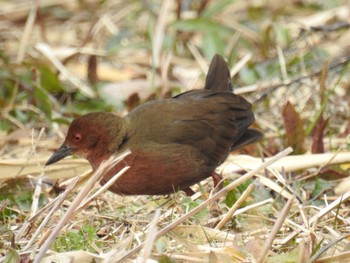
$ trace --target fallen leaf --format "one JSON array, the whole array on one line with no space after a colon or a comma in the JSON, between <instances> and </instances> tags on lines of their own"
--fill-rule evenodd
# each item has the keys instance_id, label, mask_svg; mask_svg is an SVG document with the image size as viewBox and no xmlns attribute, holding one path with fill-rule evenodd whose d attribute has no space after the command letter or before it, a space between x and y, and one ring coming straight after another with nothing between
<instances>
[{"instance_id":1,"label":"fallen leaf","mask_svg":"<svg viewBox=\"0 0 350 263\"><path fill-rule=\"evenodd\" d=\"M305 152L304 148L303 147L305 136L305 132L303 126L303 122L299 115L292 104L288 101L285 106L282 114L284 122L286 133L287 146L288 146L292 147L294 151L292 152L295 154L300 154Z\"/></svg>"},{"instance_id":2,"label":"fallen leaf","mask_svg":"<svg viewBox=\"0 0 350 263\"><path fill-rule=\"evenodd\" d=\"M329 119L330 118L324 119L322 113L319 117L312 133L312 147L311 152L314 153L324 153L324 144L323 142L325 127L326 129Z\"/></svg>"}]
</instances>

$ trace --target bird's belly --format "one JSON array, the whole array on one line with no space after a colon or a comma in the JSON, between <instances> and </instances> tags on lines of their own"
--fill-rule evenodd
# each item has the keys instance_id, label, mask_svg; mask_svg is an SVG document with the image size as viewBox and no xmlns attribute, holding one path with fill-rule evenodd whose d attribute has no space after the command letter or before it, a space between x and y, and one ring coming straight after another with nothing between
<instances>
[{"instance_id":1,"label":"bird's belly","mask_svg":"<svg viewBox=\"0 0 350 263\"><path fill-rule=\"evenodd\" d=\"M172 146L165 151L155 151L151 153L144 151L134 151L122 161L113 168L104 176L100 183L103 185L109 180L125 166L131 166L108 190L118 194L129 195L156 195L173 193L179 190L183 190L196 183L210 176L215 167L209 167L207 163L201 158L200 154L190 149L185 148L175 149Z\"/></svg>"}]
</instances>

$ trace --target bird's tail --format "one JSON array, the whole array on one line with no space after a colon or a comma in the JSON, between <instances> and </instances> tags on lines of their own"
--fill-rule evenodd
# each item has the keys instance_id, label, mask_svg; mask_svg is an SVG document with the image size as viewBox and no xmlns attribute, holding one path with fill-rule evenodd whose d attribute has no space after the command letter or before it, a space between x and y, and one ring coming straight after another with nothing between
<instances>
[{"instance_id":1,"label":"bird's tail","mask_svg":"<svg viewBox=\"0 0 350 263\"><path fill-rule=\"evenodd\" d=\"M233 88L230 76L230 71L228 67L228 65L224 58L220 55L216 54L213 58L210 64L206 80L204 89L215 91L233 91Z\"/></svg>"},{"instance_id":2,"label":"bird's tail","mask_svg":"<svg viewBox=\"0 0 350 263\"><path fill-rule=\"evenodd\" d=\"M233 91L233 86L231 81L230 72L228 65L224 58L220 55L216 54L213 58L210 64L208 72L204 89L220 92ZM259 130L248 128L254 121L254 115L250 108L245 114L244 118L236 120L236 124L238 131L238 136L236 136L232 146L230 150L235 150L249 144L255 143L260 140L263 136Z\"/></svg>"}]
</instances>

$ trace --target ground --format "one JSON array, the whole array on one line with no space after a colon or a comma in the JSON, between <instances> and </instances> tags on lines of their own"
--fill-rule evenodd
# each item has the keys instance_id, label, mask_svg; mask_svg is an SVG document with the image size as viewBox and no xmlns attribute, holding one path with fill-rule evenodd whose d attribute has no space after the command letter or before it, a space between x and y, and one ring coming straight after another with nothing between
<instances>
[{"instance_id":1,"label":"ground","mask_svg":"<svg viewBox=\"0 0 350 263\"><path fill-rule=\"evenodd\" d=\"M350 138L350 107L349 51L350 25L348 21L349 4L345 1L178 1L73 1L51 0L47 1L1 1L0 6L0 188L0 255L5 262L27 262L32 259L39 262L43 256L83 262L110 260L126 262L138 258L142 263L152 259L162 262L344 262L349 258L349 202ZM99 186L88 180L91 176L89 163L74 156L50 167L43 166L50 155L62 142L69 123L73 118L92 111L110 111L124 115L135 106L148 100L172 96L184 91L203 87L209 62L215 53L223 55L229 63L235 92L252 102L256 119L255 127L265 133L262 142L233 153L217 171L224 176L227 187L221 192L214 191L212 181L208 179L195 186L196 194L190 197L181 192L168 196L119 196L102 190L80 207L91 185L94 193ZM76 177L84 174L84 178L76 184Z\"/></svg>"}]
</instances>

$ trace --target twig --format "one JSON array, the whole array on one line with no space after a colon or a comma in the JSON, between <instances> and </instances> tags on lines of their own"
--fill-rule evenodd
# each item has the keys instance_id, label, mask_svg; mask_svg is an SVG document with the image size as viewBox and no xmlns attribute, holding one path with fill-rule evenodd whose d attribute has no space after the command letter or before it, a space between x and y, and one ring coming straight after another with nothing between
<instances>
[{"instance_id":1,"label":"twig","mask_svg":"<svg viewBox=\"0 0 350 263\"><path fill-rule=\"evenodd\" d=\"M246 64L250 59L251 61L252 55L252 53L249 53L247 54L241 59L236 63L235 62L235 66L230 70L230 74L231 78L235 76Z\"/></svg>"},{"instance_id":2,"label":"twig","mask_svg":"<svg viewBox=\"0 0 350 263\"><path fill-rule=\"evenodd\" d=\"M33 263L37 263L41 262L51 244L71 217L81 202L91 190L96 183L102 176L102 175L108 171L117 163L121 161L124 157L131 152L128 150L116 157L113 156L109 159L101 164L94 174L89 180L84 187L78 194L66 212L53 230L51 234L44 244L40 249L38 254L33 261Z\"/></svg>"},{"instance_id":3,"label":"twig","mask_svg":"<svg viewBox=\"0 0 350 263\"><path fill-rule=\"evenodd\" d=\"M335 208L341 204L343 202L347 201L350 197L350 191L348 192L347 192L343 195L337 198L337 199L327 206L320 211L310 219L309 220L309 225L315 225L315 222L319 220L319 219L323 217L330 212ZM295 231L290 234L282 240L281 240L280 244L285 244L287 243L293 238L301 232L301 230L296 230L298 231Z\"/></svg>"},{"instance_id":4,"label":"twig","mask_svg":"<svg viewBox=\"0 0 350 263\"><path fill-rule=\"evenodd\" d=\"M161 97L164 97L170 89L169 85L168 74L169 69L172 58L172 53L167 53L162 56L162 61L160 69L161 73L161 83L162 81L161 90Z\"/></svg>"},{"instance_id":5,"label":"twig","mask_svg":"<svg viewBox=\"0 0 350 263\"><path fill-rule=\"evenodd\" d=\"M33 199L31 207L31 215L33 215L37 213L38 208L39 204L39 200L42 189L43 173L41 173L38 178L36 182L35 183L35 187L32 200Z\"/></svg>"},{"instance_id":6,"label":"twig","mask_svg":"<svg viewBox=\"0 0 350 263\"><path fill-rule=\"evenodd\" d=\"M236 94L240 94L249 92L253 92L259 90L264 90L264 91L260 97L256 99L253 103L257 103L264 99L267 96L273 91L281 87L287 87L292 85L296 83L302 82L303 80L311 78L320 75L323 69L319 69L315 71L310 73L310 74L294 78L287 81L277 81L277 82L273 84L269 83L265 83L264 85L258 84L256 84L248 86L236 88L235 91ZM350 55L345 55L347 56L338 57L333 60L336 61L328 66L328 71L330 71L338 67L342 66L350 62Z\"/></svg>"},{"instance_id":7,"label":"twig","mask_svg":"<svg viewBox=\"0 0 350 263\"><path fill-rule=\"evenodd\" d=\"M311 31L320 32L328 33L334 31L345 29L346 29L350 28L350 23L346 21L341 21L330 25L312 26L311 26L309 30Z\"/></svg>"},{"instance_id":8,"label":"twig","mask_svg":"<svg viewBox=\"0 0 350 263\"><path fill-rule=\"evenodd\" d=\"M224 216L215 228L216 229L220 229L225 225L227 221L231 219L233 215L241 205L251 193L254 190L255 186L256 185L252 184L247 187L247 188L230 209L228 213Z\"/></svg>"},{"instance_id":9,"label":"twig","mask_svg":"<svg viewBox=\"0 0 350 263\"><path fill-rule=\"evenodd\" d=\"M332 241L325 246L323 247L318 251L311 257L310 262L316 262L314 261L330 248L336 244L337 243L350 236L350 234L346 234L348 235L343 236ZM333 260L331 261L336 262L335 260L333 261Z\"/></svg>"},{"instance_id":10,"label":"twig","mask_svg":"<svg viewBox=\"0 0 350 263\"><path fill-rule=\"evenodd\" d=\"M277 46L277 50L278 58L280 66L282 76L284 81L287 81L289 79L287 71L286 62L283 52L282 48L278 45Z\"/></svg>"},{"instance_id":11,"label":"twig","mask_svg":"<svg viewBox=\"0 0 350 263\"><path fill-rule=\"evenodd\" d=\"M36 239L42 231L42 230L47 224L51 218L52 215L58 208L66 198L71 191L72 191L79 180L79 177L77 177L67 188L65 192L61 194L54 204L54 205L50 211L49 211L44 219L36 230L31 239L27 244L23 250L28 250L32 245ZM26 223L28 224L30 223L29 219ZM36 250L33 250L33 254L35 251Z\"/></svg>"},{"instance_id":12,"label":"twig","mask_svg":"<svg viewBox=\"0 0 350 263\"><path fill-rule=\"evenodd\" d=\"M32 143L31 150L28 155L25 163L17 173L15 176L16 177L25 169L33 155L35 155L35 150L44 134L45 128L42 128L39 133L37 140L33 144L34 136L32 132Z\"/></svg>"},{"instance_id":13,"label":"twig","mask_svg":"<svg viewBox=\"0 0 350 263\"><path fill-rule=\"evenodd\" d=\"M123 168L106 183L100 188L91 196L83 201L81 205L76 209L76 212L82 209L93 200L98 196L109 189L111 185L113 185L119 178L121 176L131 167L127 166Z\"/></svg>"},{"instance_id":14,"label":"twig","mask_svg":"<svg viewBox=\"0 0 350 263\"><path fill-rule=\"evenodd\" d=\"M346 251L346 252L341 253L337 255L334 255L318 259L315 260L314 263L321 263L338 262L346 262L350 257L350 251Z\"/></svg>"},{"instance_id":15,"label":"twig","mask_svg":"<svg viewBox=\"0 0 350 263\"><path fill-rule=\"evenodd\" d=\"M20 45L16 60L17 63L19 64L23 61L26 49L27 49L28 44L29 40L32 35L32 33L36 17L39 1L37 0L33 0L31 9L27 19Z\"/></svg>"},{"instance_id":16,"label":"twig","mask_svg":"<svg viewBox=\"0 0 350 263\"><path fill-rule=\"evenodd\" d=\"M164 0L162 4L156 24L155 32L154 34L152 46L152 59L153 67L158 68L160 63L160 58L161 48L163 43L166 20L168 17L168 15L172 1L170 0Z\"/></svg>"},{"instance_id":17,"label":"twig","mask_svg":"<svg viewBox=\"0 0 350 263\"><path fill-rule=\"evenodd\" d=\"M290 209L295 199L294 200L294 197L288 200L288 201L281 212L277 220L274 225L268 238L265 242L258 260L256 261L259 263L263 263L268 255L268 253L275 238L283 224L284 223Z\"/></svg>"},{"instance_id":18,"label":"twig","mask_svg":"<svg viewBox=\"0 0 350 263\"><path fill-rule=\"evenodd\" d=\"M193 56L200 67L202 71L203 72L207 72L209 67L207 62L204 57L203 57L198 49L195 44L193 44L190 40L187 44L187 46L189 49L192 55Z\"/></svg>"},{"instance_id":19,"label":"twig","mask_svg":"<svg viewBox=\"0 0 350 263\"><path fill-rule=\"evenodd\" d=\"M69 72L69 71L54 54L51 48L48 44L44 43L37 43L35 47L38 51L42 53L45 57L49 59L51 63L55 66L62 76L67 79L78 89L85 95L90 98L94 98L96 95L94 91L82 81Z\"/></svg>"},{"instance_id":20,"label":"twig","mask_svg":"<svg viewBox=\"0 0 350 263\"><path fill-rule=\"evenodd\" d=\"M145 242L145 246L144 246L142 254L140 259L141 259L140 263L146 263L151 253L154 241L155 241L158 228L157 227L157 223L160 216L160 211L161 210L157 209L153 218L150 225Z\"/></svg>"}]
</instances>

